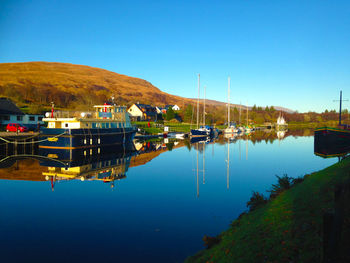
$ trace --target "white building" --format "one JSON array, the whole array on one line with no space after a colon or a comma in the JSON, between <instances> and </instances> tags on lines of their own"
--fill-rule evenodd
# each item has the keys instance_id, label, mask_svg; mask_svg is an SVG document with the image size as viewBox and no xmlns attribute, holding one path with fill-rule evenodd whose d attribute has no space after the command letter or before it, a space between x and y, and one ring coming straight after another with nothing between
<instances>
[{"instance_id":1,"label":"white building","mask_svg":"<svg viewBox=\"0 0 350 263\"><path fill-rule=\"evenodd\" d=\"M44 116L43 115L31 114L24 114L10 99L6 98L2 97L4 98L0 98L0 125L3 126L7 126L7 124L12 123L16 123L21 124L25 126L30 129L36 129L39 123L39 125L43 125L44 123L42 120Z\"/></svg>"}]
</instances>

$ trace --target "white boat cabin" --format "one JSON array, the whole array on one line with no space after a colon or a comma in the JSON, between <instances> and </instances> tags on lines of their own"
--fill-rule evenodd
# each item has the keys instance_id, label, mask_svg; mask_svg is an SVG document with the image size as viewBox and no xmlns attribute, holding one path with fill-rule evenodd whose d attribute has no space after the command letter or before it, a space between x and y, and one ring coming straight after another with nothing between
<instances>
[{"instance_id":1,"label":"white boat cabin","mask_svg":"<svg viewBox=\"0 0 350 263\"><path fill-rule=\"evenodd\" d=\"M126 110L126 106L104 105L94 105L95 111L93 112L60 112L58 111L53 113L53 117L48 117L52 113L46 113L47 117L42 120L48 123L48 128L75 129L79 129L83 128L87 129L104 128L127 128L131 127L130 120Z\"/></svg>"}]
</instances>

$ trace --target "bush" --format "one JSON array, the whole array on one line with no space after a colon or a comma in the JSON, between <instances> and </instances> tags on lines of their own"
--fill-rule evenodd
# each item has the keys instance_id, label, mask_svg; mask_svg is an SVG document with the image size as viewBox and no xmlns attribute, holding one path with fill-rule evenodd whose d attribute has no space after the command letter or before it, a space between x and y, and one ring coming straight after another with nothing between
<instances>
[{"instance_id":1,"label":"bush","mask_svg":"<svg viewBox=\"0 0 350 263\"><path fill-rule=\"evenodd\" d=\"M253 191L253 194L249 201L248 200L247 204L246 204L249 209L249 211L252 211L260 207L266 203L267 203L267 199L261 194L258 192Z\"/></svg>"},{"instance_id":2,"label":"bush","mask_svg":"<svg viewBox=\"0 0 350 263\"><path fill-rule=\"evenodd\" d=\"M300 183L304 181L304 177L296 177L298 178L294 178L292 181L293 185Z\"/></svg>"},{"instance_id":3,"label":"bush","mask_svg":"<svg viewBox=\"0 0 350 263\"><path fill-rule=\"evenodd\" d=\"M215 245L221 242L221 238L219 237L212 237L206 235L203 237L204 247L205 245L206 249L209 249Z\"/></svg>"},{"instance_id":4,"label":"bush","mask_svg":"<svg viewBox=\"0 0 350 263\"><path fill-rule=\"evenodd\" d=\"M270 198L274 198L280 194L282 192L288 189L292 186L293 182L293 179L286 174L285 174L281 177L277 175L276 176L278 179L278 183L272 185L272 189L267 192L270 192Z\"/></svg>"}]
</instances>

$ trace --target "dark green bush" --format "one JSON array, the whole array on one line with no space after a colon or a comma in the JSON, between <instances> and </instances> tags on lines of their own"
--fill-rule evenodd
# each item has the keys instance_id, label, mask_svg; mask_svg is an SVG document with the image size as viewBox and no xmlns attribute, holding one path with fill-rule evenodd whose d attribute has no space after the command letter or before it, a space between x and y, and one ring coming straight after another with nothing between
<instances>
[{"instance_id":1,"label":"dark green bush","mask_svg":"<svg viewBox=\"0 0 350 263\"><path fill-rule=\"evenodd\" d=\"M203 238L204 246L205 244L206 249L209 249L215 245L221 242L221 238L219 236L215 237L211 237L206 235Z\"/></svg>"},{"instance_id":2,"label":"dark green bush","mask_svg":"<svg viewBox=\"0 0 350 263\"><path fill-rule=\"evenodd\" d=\"M287 176L289 175L285 174L281 177L277 175L276 176L278 179L278 183L272 185L272 189L267 192L270 192L270 198L274 198L277 196L282 192L288 189L292 186L293 182L293 178Z\"/></svg>"},{"instance_id":3,"label":"dark green bush","mask_svg":"<svg viewBox=\"0 0 350 263\"><path fill-rule=\"evenodd\" d=\"M260 207L267 202L266 198L261 194L258 192L253 191L253 194L249 201L248 200L247 204L246 204L249 209L249 211L252 211Z\"/></svg>"}]
</instances>

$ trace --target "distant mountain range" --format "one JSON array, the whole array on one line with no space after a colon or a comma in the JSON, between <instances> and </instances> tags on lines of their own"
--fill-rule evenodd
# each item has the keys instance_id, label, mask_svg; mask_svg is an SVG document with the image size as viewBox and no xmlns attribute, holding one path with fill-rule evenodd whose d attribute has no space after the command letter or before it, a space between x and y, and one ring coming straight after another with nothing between
<instances>
[{"instance_id":1,"label":"distant mountain range","mask_svg":"<svg viewBox=\"0 0 350 263\"><path fill-rule=\"evenodd\" d=\"M149 82L145 80L116 73L103 69L80 65L76 65L67 63L45 62L26 62L24 63L0 63L0 96L5 96L10 98L20 104L33 104L48 105L52 102L59 106L66 108L88 108L95 104L102 103L109 100L110 102L112 95L117 104L130 105L137 102L147 104L163 106L167 104L176 104L183 108L184 105L196 103L196 99L186 98L169 94L160 90ZM213 100L205 100L209 108L225 107L226 103ZM275 106L275 109L290 112L294 111L281 107Z\"/></svg>"}]
</instances>

